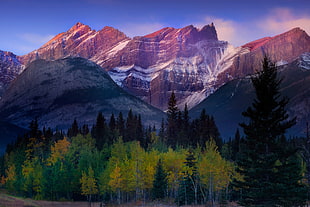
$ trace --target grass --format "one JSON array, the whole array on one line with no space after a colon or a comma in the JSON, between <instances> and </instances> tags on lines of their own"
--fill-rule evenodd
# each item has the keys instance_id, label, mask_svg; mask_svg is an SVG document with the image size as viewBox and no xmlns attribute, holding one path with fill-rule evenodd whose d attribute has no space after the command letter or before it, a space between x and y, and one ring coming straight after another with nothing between
<instances>
[{"instance_id":1,"label":"grass","mask_svg":"<svg viewBox=\"0 0 310 207\"><path fill-rule=\"evenodd\" d=\"M32 200L33 199L19 197L7 194L5 190L0 190L0 207L89 207L89 203L88 202L66 201L52 201ZM104 207L176 207L176 205L169 204L167 203L163 203L151 202L145 203L141 201L136 201L138 202L132 202L119 205L115 204L112 204L104 205ZM100 203L98 202L93 202L90 207L100 207ZM229 203L226 207L236 207L239 206L235 203ZM198 207L212 206L207 204L205 205L198 205L194 207ZM189 206L182 206L185 207L192 207L194 206L187 205ZM215 205L216 207L220 207L220 205Z\"/></svg>"}]
</instances>

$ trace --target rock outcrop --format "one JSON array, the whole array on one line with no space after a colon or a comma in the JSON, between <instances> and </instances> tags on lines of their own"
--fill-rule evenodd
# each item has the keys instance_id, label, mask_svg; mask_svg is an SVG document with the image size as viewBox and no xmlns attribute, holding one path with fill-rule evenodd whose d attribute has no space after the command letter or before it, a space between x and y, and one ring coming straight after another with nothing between
<instances>
[{"instance_id":1,"label":"rock outcrop","mask_svg":"<svg viewBox=\"0 0 310 207\"><path fill-rule=\"evenodd\" d=\"M181 106L188 102L190 107L198 103L214 90L212 83L216 77L217 71L215 71L218 62L221 58L228 46L228 42L218 41L216 31L213 24L207 25L201 29L197 29L193 25L178 29L168 27L148 35L139 37L129 38L124 34L114 28L106 27L99 31L92 30L88 26L78 23L66 32L59 34L40 48L24 56L20 57L20 61L26 65L36 59L40 59L53 60L69 56L77 56L89 59L95 62L104 68L119 85L132 94L139 97L143 100L163 110L167 108L167 101L172 91L174 91Z\"/></svg>"},{"instance_id":2,"label":"rock outcrop","mask_svg":"<svg viewBox=\"0 0 310 207\"><path fill-rule=\"evenodd\" d=\"M167 102L173 90L182 110L186 102L190 108L199 103L225 83L236 78L244 77L260 69L261 61L264 55L268 55L280 65L292 61L302 53L310 51L310 38L303 30L296 28L274 37L268 37L257 40L236 48L227 42L218 40L214 24L207 25L200 29L196 28L192 25L178 29L168 27L144 36L129 38L123 33L111 27L105 27L101 30L97 31L84 24L78 23L69 30L56 36L40 48L28 54L17 58L22 64L27 65L34 60L38 59L53 60L70 56L89 59L103 67L117 84L133 95L162 110L167 110ZM16 77L12 76L10 80Z\"/></svg>"},{"instance_id":3,"label":"rock outcrop","mask_svg":"<svg viewBox=\"0 0 310 207\"><path fill-rule=\"evenodd\" d=\"M291 62L297 58L302 54L306 52L310 52L310 37L306 32L299 28L294 28L294 29L279 35L272 37L268 37L257 40L246 44L241 47L245 50L249 51L238 56L234 59L232 67L225 71L225 74L220 74L219 80L222 80L221 76L226 76L226 74L231 74L234 78L243 77L253 73L261 68L261 61L265 55L269 56L278 65L286 64Z\"/></svg>"},{"instance_id":4,"label":"rock outcrop","mask_svg":"<svg viewBox=\"0 0 310 207\"><path fill-rule=\"evenodd\" d=\"M0 96L1 98L2 94L8 86L10 82L11 82L16 78L18 74L20 74L24 67L23 66L18 60L16 55L10 52L0 51Z\"/></svg>"}]
</instances>

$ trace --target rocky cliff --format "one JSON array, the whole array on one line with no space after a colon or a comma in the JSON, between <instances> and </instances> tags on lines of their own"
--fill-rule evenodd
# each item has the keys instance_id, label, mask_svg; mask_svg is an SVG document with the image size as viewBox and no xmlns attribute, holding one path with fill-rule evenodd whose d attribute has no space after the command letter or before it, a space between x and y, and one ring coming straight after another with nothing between
<instances>
[{"instance_id":1,"label":"rocky cliff","mask_svg":"<svg viewBox=\"0 0 310 207\"><path fill-rule=\"evenodd\" d=\"M242 46L241 48L248 51L234 58L232 66L227 69L224 73L220 74L219 80L223 80L222 76L223 77L229 74L234 78L243 77L247 75L252 74L261 68L261 62L264 56L265 55L269 56L278 65L282 65L291 62L297 58L302 54L306 52L310 52L310 37L306 32L299 28L294 28L294 29L279 35L272 37L266 37L249 43Z\"/></svg>"},{"instance_id":2,"label":"rocky cliff","mask_svg":"<svg viewBox=\"0 0 310 207\"><path fill-rule=\"evenodd\" d=\"M24 67L18 60L16 55L10 52L0 51L0 96L1 98L2 94L8 86L10 82L12 82L17 76L24 68Z\"/></svg>"},{"instance_id":3,"label":"rocky cliff","mask_svg":"<svg viewBox=\"0 0 310 207\"><path fill-rule=\"evenodd\" d=\"M20 61L27 65L32 61L36 59L40 59L53 60L69 56L77 56L86 58L95 62L104 68L109 73L116 83L132 94L139 97L143 100L161 109L166 109L167 101L172 91L174 91L182 108L186 102L191 106L195 105L203 99L214 90L212 83L216 77L217 73L216 68L218 62L225 52L228 46L228 42L218 41L216 31L213 24L198 29L193 26L189 26L179 29L172 28L168 27L148 35L139 37L129 38L124 34L114 28L106 27L99 31L92 30L88 26L78 23L66 32L59 34L40 48L24 56L20 57Z\"/></svg>"},{"instance_id":4,"label":"rocky cliff","mask_svg":"<svg viewBox=\"0 0 310 207\"><path fill-rule=\"evenodd\" d=\"M54 60L70 56L88 58L103 67L117 84L127 91L154 106L163 110L167 109L167 101L174 90L181 110L186 102L190 108L196 105L228 81L248 75L259 69L262 58L266 54L279 64L283 64L293 60L303 53L310 51L310 38L303 30L296 28L274 37L268 37L257 40L236 48L224 41L218 41L216 29L213 24L207 25L200 29L190 26L179 29L168 27L144 36L129 38L123 33L111 27L105 27L101 30L97 31L84 24L78 23L67 31L59 34L40 48L24 56L18 57L19 61L25 65L36 59ZM12 76L11 80L16 77Z\"/></svg>"}]
</instances>

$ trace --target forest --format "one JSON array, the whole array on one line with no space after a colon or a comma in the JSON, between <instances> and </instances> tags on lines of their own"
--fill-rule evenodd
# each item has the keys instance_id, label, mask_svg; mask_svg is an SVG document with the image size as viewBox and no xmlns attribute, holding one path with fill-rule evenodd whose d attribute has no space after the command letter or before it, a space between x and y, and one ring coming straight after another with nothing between
<instances>
[{"instance_id":1,"label":"forest","mask_svg":"<svg viewBox=\"0 0 310 207\"><path fill-rule=\"evenodd\" d=\"M256 97L252 104L242 115L248 119L248 123L239 123L244 133L236 129L236 133L229 141L223 142L213 117L202 110L199 119L190 119L186 104L183 110L178 109L176 99L173 92L168 102L167 118L163 120L159 130L154 126L144 126L140 116L129 111L126 117L121 113L105 118L100 111L93 126L79 125L79 120L74 120L68 131L54 131L48 128L39 129L38 120L33 120L29 125L29 132L8 146L0 161L0 185L12 194L36 199L53 200L84 200L118 204L141 201L145 202L158 201L172 203L179 205L214 204L224 205L231 201L236 201L242 206L304 206L309 198L310 166L310 148L309 137L299 138L295 137L285 138L285 131L296 123L296 118L289 118L285 107L289 100L280 94L281 77L279 78L275 64L265 57L262 63L262 70L252 77L252 82L256 92Z\"/></svg>"}]
</instances>

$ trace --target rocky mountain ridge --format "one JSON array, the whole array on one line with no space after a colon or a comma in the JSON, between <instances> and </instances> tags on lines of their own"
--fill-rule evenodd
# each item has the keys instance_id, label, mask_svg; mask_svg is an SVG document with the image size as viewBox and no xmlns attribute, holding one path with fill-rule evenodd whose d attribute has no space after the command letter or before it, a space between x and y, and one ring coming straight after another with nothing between
<instances>
[{"instance_id":1,"label":"rocky mountain ridge","mask_svg":"<svg viewBox=\"0 0 310 207\"><path fill-rule=\"evenodd\" d=\"M213 81L216 71L214 71L218 61L222 56L228 46L228 42L218 41L216 30L213 24L207 25L200 29L198 29L191 25L180 29L168 27L147 35L139 37L129 38L124 34L117 30L110 27L104 27L101 31L96 31L85 25L78 23L67 31L56 36L50 41L38 49L24 56L20 57L20 61L27 64L36 59L43 59L52 60L69 56L79 56L92 60L104 68L110 74L114 81L126 90L145 101L163 110L166 108L167 100L173 90L182 106L187 101L191 107L197 103L192 97L200 94L198 101L204 98L214 90L212 84L208 84Z\"/></svg>"},{"instance_id":2,"label":"rocky mountain ridge","mask_svg":"<svg viewBox=\"0 0 310 207\"><path fill-rule=\"evenodd\" d=\"M261 60L266 53L271 59L281 64L287 63L297 58L300 54L310 51L310 37L298 27L274 37L268 37L257 40L236 48L227 42L218 40L214 24L207 25L200 29L196 28L192 25L178 29L168 27L144 36L130 38L118 30L111 27L105 27L100 31L93 30L88 26L79 22L66 32L60 33L40 48L26 55L17 57L18 61L25 65L36 59L54 60L70 56L87 58L98 64L106 70L115 82L124 89L135 96L164 111L167 106L167 101L172 91L176 94L180 109L187 103L190 109L199 103L228 81L248 75L259 69Z\"/></svg>"},{"instance_id":3,"label":"rocky mountain ridge","mask_svg":"<svg viewBox=\"0 0 310 207\"><path fill-rule=\"evenodd\" d=\"M10 52L1 51L0 49L0 98L6 89L9 84L10 83L21 73L24 68L25 67L21 64L16 55Z\"/></svg>"}]
</instances>

